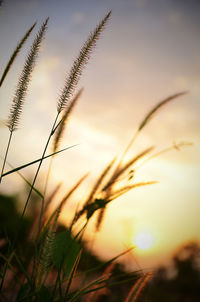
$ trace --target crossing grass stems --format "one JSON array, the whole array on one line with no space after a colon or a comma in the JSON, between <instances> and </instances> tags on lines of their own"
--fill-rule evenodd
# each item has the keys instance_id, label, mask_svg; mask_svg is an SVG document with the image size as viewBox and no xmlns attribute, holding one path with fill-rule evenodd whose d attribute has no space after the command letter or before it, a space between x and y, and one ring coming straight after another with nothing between
<instances>
[{"instance_id":1,"label":"crossing grass stems","mask_svg":"<svg viewBox=\"0 0 200 302\"><path fill-rule=\"evenodd\" d=\"M88 176L87 174L80 178L77 182L65 195L53 211L49 214L49 207L60 188L60 183L56 186L49 198L46 198L47 185L50 175L51 167L54 156L68 148L59 150L67 123L74 108L82 94L82 89L74 96L80 78L102 32L111 16L110 10L91 33L82 47L65 80L63 89L57 101L57 112L46 142L42 155L39 159L19 167L12 167L10 171L4 172L8 160L9 150L13 134L18 128L28 88L42 41L47 30L49 18L46 19L40 28L31 46L21 73L11 107L7 125L10 133L9 139L2 166L0 181L9 174L18 173L29 186L29 192L23 209L14 241L10 243L6 255L0 257L5 260L1 273L1 289L2 301L7 299L10 284L6 277L7 271L12 271L13 276L19 280L17 290L13 295L13 301L80 301L81 297L85 296L84 301L96 301L105 289L124 282L116 276L111 274L115 260L132 250L128 250L105 263L105 271L99 277L75 290L71 290L72 282L79 273L78 267L81 256L82 247L81 243L84 232L91 218L97 213L96 226L96 231L100 230L106 210L110 202L134 188L153 184L157 182L151 180L137 183L134 180L135 165L139 162L144 162L172 149L176 149L189 144L184 142L172 146L153 154L154 147L150 147L127 160L127 155L130 151L136 138L161 107L185 94L186 92L177 93L160 102L145 116L122 155L111 160L93 185L81 208L77 209L72 220L69 228L62 232L57 232L59 215L69 199ZM22 260L18 258L16 246L22 222L33 191L41 198L41 208L37 217L33 221L27 240L35 243L29 261L29 265L25 267ZM150 273L133 272L127 281L132 280L133 284L124 301L136 301L145 286L150 278ZM7 75L13 67L15 60L36 26L35 22L28 30L13 52L0 79L0 87L5 83ZM43 161L50 156L51 161L43 195L35 186L36 181ZM28 182L19 171L28 166L33 165L39 163L32 183ZM47 148L52 140L52 151L51 155L46 155ZM82 220L86 221L77 232L75 225ZM98 268L90 268L94 272L98 273Z\"/></svg>"}]
</instances>

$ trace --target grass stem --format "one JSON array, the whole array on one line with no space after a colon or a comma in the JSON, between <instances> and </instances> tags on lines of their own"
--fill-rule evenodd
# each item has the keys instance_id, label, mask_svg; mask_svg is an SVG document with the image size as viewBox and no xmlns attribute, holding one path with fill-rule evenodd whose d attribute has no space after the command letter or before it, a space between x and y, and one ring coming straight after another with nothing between
<instances>
[{"instance_id":1,"label":"grass stem","mask_svg":"<svg viewBox=\"0 0 200 302\"><path fill-rule=\"evenodd\" d=\"M2 180L2 177L4 170L7 158L8 152L10 145L12 137L13 131L10 132L10 133L8 142L5 155L2 168L1 173L0 180L0 184Z\"/></svg>"},{"instance_id":2,"label":"grass stem","mask_svg":"<svg viewBox=\"0 0 200 302\"><path fill-rule=\"evenodd\" d=\"M60 113L58 112L56 116L55 120L53 124L52 129L47 140L43 153L41 158L36 172L30 189L25 205L23 211L21 215L21 218L23 218L27 207L32 193L33 189L34 186L40 170L41 166L47 150L52 134L54 128L56 124Z\"/></svg>"}]
</instances>

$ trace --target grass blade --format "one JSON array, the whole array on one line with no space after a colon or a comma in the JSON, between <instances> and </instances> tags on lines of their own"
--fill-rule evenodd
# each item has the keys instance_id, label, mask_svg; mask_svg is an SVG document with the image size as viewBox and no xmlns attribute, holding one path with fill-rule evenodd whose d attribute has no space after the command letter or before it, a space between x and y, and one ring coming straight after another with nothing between
<instances>
[{"instance_id":1,"label":"grass blade","mask_svg":"<svg viewBox=\"0 0 200 302\"><path fill-rule=\"evenodd\" d=\"M119 258L125 255L130 252L135 248L133 247L131 247L114 257L104 263L101 264L95 267L85 271L85 273L87 273L88 275L88 273L96 271L102 268L103 267L105 267L113 262Z\"/></svg>"},{"instance_id":2,"label":"grass blade","mask_svg":"<svg viewBox=\"0 0 200 302\"><path fill-rule=\"evenodd\" d=\"M66 289L65 294L64 301L67 301L67 299L70 287L73 280L75 274L77 270L78 264L79 264L82 252L82 251L81 249L75 261L74 265L70 274Z\"/></svg>"},{"instance_id":3,"label":"grass blade","mask_svg":"<svg viewBox=\"0 0 200 302\"><path fill-rule=\"evenodd\" d=\"M3 174L2 177L6 176L13 173L25 168L38 162L41 161L41 157L40 159L35 160L31 162L18 167L11 170ZM64 148L64 149L58 151L48 155L43 158L44 159L46 159L57 154L72 148L78 145L72 145L72 146Z\"/></svg>"},{"instance_id":4,"label":"grass blade","mask_svg":"<svg viewBox=\"0 0 200 302\"><path fill-rule=\"evenodd\" d=\"M101 277L91 282L87 285L83 287L73 294L72 292L72 297L68 299L68 302L76 301L79 297L89 292L87 291L92 288L92 291L95 291L103 287L101 286L102 287L96 288L97 285L101 285L103 283L108 279L104 276L105 277ZM105 286L105 285L103 286L104 288ZM96 286L95 287L95 288L92 287Z\"/></svg>"},{"instance_id":5,"label":"grass blade","mask_svg":"<svg viewBox=\"0 0 200 302\"><path fill-rule=\"evenodd\" d=\"M129 293L124 302L135 302L138 298L144 288L150 279L151 276L150 273L146 273L148 274L145 274L138 279L131 289Z\"/></svg>"},{"instance_id":6,"label":"grass blade","mask_svg":"<svg viewBox=\"0 0 200 302\"><path fill-rule=\"evenodd\" d=\"M84 300L84 302L95 302L99 301L101 296L105 294L107 289L107 285L106 282L102 285L106 286L101 289L97 291L90 292L86 297ZM104 270L105 271L101 274L102 278L103 276L107 277L111 276L114 269L115 265L114 263L110 263ZM98 288L98 286L95 287Z\"/></svg>"},{"instance_id":7,"label":"grass blade","mask_svg":"<svg viewBox=\"0 0 200 302\"><path fill-rule=\"evenodd\" d=\"M13 169L11 171L15 172L25 181L27 185L31 187L31 183L18 171L18 168L14 168L13 164L12 166L8 161L5 163ZM34 187L33 190L42 198L43 198L43 194L37 189ZM6 173L1 176L3 177ZM15 170L17 171L12 171ZM12 172L8 173L9 174Z\"/></svg>"}]
</instances>

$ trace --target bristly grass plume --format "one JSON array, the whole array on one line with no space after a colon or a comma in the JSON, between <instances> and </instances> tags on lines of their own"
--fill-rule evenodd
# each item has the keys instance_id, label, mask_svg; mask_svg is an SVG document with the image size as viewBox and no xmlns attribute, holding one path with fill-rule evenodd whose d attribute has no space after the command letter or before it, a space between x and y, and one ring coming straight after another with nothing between
<instances>
[{"instance_id":1,"label":"bristly grass plume","mask_svg":"<svg viewBox=\"0 0 200 302\"><path fill-rule=\"evenodd\" d=\"M63 110L61 119L53 130L51 134L53 136L54 134L53 146L53 153L57 152L58 149L62 138L64 134L65 129L70 116L80 97L82 93L83 89L83 88L78 91L78 92L72 99L69 103L67 107ZM45 196L47 191L48 183L50 177L53 161L54 157L52 155L51 160L49 165L48 172L46 178L45 186L44 191L44 196ZM41 217L42 215L43 209L41 209Z\"/></svg>"},{"instance_id":2,"label":"bristly grass plume","mask_svg":"<svg viewBox=\"0 0 200 302\"><path fill-rule=\"evenodd\" d=\"M83 91L83 89L80 89L76 95L74 97L67 108L65 109L62 117L60 121L54 130L55 133L53 145L53 152L55 152L58 150L60 142L63 136L64 131L66 127L67 122L72 112L80 97Z\"/></svg>"},{"instance_id":3,"label":"bristly grass plume","mask_svg":"<svg viewBox=\"0 0 200 302\"><path fill-rule=\"evenodd\" d=\"M28 55L18 83L16 91L14 95L12 106L10 110L10 114L8 120L8 127L10 131L11 132L17 129L17 128L22 111L23 106L25 97L27 92L29 82L30 82L32 72L35 65L35 63L44 34L47 28L47 24L49 19L48 17L41 27L31 47L30 51Z\"/></svg>"},{"instance_id":4,"label":"bristly grass plume","mask_svg":"<svg viewBox=\"0 0 200 302\"><path fill-rule=\"evenodd\" d=\"M4 71L0 80L0 87L1 87L11 67L20 51L23 46L30 35L36 24L36 22L35 22L26 33L19 43L17 45L11 56L9 61L8 62Z\"/></svg>"},{"instance_id":5,"label":"bristly grass plume","mask_svg":"<svg viewBox=\"0 0 200 302\"><path fill-rule=\"evenodd\" d=\"M84 44L80 51L79 55L75 61L70 71L68 78L67 78L62 92L58 101L57 109L59 113L60 112L61 112L63 108L64 108L71 97L77 85L83 70L90 57L90 55L95 46L98 39L99 39L100 35L104 28L111 14L111 10L90 35Z\"/></svg>"},{"instance_id":6,"label":"bristly grass plume","mask_svg":"<svg viewBox=\"0 0 200 302\"><path fill-rule=\"evenodd\" d=\"M165 105L173 100L177 99L177 98L186 94L187 92L188 91L185 91L171 95L163 100L161 101L152 108L152 110L150 110L139 125L133 137L126 148L121 158L119 165L120 165L126 155L132 146L134 142L138 135L148 123L151 119L157 112L159 109Z\"/></svg>"},{"instance_id":7,"label":"bristly grass plume","mask_svg":"<svg viewBox=\"0 0 200 302\"><path fill-rule=\"evenodd\" d=\"M75 61L68 76L64 86L63 91L58 101L57 112L52 128L49 135L40 161L32 183L32 185L27 198L22 214L22 218L24 215L31 196L32 191L38 175L50 141L57 127L57 122L62 110L65 108L71 97L77 85L81 75L84 67L89 59L91 53L93 49L111 14L111 10L103 19L86 41L81 49L78 57ZM41 213L43 209L43 203L42 201Z\"/></svg>"},{"instance_id":8,"label":"bristly grass plume","mask_svg":"<svg viewBox=\"0 0 200 302\"><path fill-rule=\"evenodd\" d=\"M17 88L15 93L14 96L8 119L7 125L9 129L10 133L10 134L6 151L3 164L0 178L0 182L1 182L2 176L4 169L12 137L13 131L16 130L19 123L19 120L21 115L26 94L28 89L28 85L30 81L32 72L34 68L37 56L38 56L39 49L44 36L49 18L47 18L45 22L42 25L33 43L26 59L25 64L18 82ZM23 44L29 35L35 25L32 26L32 27L27 33L20 43ZM21 48L22 45L19 47ZM18 51L20 50L19 48Z\"/></svg>"},{"instance_id":9,"label":"bristly grass plume","mask_svg":"<svg viewBox=\"0 0 200 302\"><path fill-rule=\"evenodd\" d=\"M94 183L88 194L82 194L75 212L72 216L68 227L61 226L58 220L60 215L72 196L87 177L88 173L83 176L69 189L65 193L63 197L58 201L58 194L61 184L57 185L47 199L45 195L46 190L42 193L35 188L35 183L40 171L41 165L45 159L51 157L51 163L54 156L74 146L58 150L68 120L82 92L82 88L74 96L74 93L84 68L111 14L109 11L88 38L81 49L65 81L64 86L57 103L57 110L42 154L40 158L15 168L6 161L12 135L18 127L28 87L41 43L47 28L48 18L42 25L32 45L21 74L13 100L7 125L10 131L10 135L4 160L0 181L3 177L17 172L30 188L21 216L17 215L19 219L13 232L13 238L8 238L6 226L3 241L6 252L6 257L1 251L0 276L0 291L2 290L2 301L49 301L53 302L94 301L99 300L102 294L107 293L105 289L133 280L134 285L123 302L132 302L137 300L150 278L150 274L141 274L141 270L128 274L119 274L115 272L113 261L134 249L131 248L108 261L99 264L92 260L92 268L82 268L78 266L82 251L85 252L83 237L85 231L93 217L96 219L95 232L100 230L108 205L117 198L135 188L158 183L154 181L136 182L135 175L137 169L147 161L174 148L178 150L189 143L180 143L152 154L153 147L147 148L125 160L126 155L138 134L144 129L151 119L161 107L185 93L181 92L173 95L160 102L149 111L137 128L134 136L122 156L113 158L105 168ZM28 233L22 232L23 222L27 219L24 217L33 189L37 194L42 205L35 209L32 219L32 226L25 228ZM18 44L0 80L0 87L17 55L21 50L23 45L35 26L34 24ZM31 183L19 173L20 169L39 163ZM3 174L5 162L13 169ZM51 141L53 149L51 154L45 155ZM99 269L107 267L105 271L98 277ZM19 240L20 236L24 236L24 243ZM49 169L45 186L47 186ZM77 288L73 288L77 281ZM123 301L123 297L119 298Z\"/></svg>"}]
</instances>

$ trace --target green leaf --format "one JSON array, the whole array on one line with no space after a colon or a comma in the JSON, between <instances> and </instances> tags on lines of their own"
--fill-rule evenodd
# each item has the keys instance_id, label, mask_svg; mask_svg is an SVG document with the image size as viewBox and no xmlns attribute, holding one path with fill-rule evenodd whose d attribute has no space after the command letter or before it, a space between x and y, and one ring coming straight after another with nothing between
<instances>
[{"instance_id":1,"label":"green leaf","mask_svg":"<svg viewBox=\"0 0 200 302\"><path fill-rule=\"evenodd\" d=\"M57 234L56 235L53 246L52 251L52 261L55 266L59 269L62 267L64 274L69 275L73 267L77 257L80 251L80 244L71 237L71 233L68 231L64 231Z\"/></svg>"},{"instance_id":2,"label":"green leaf","mask_svg":"<svg viewBox=\"0 0 200 302\"><path fill-rule=\"evenodd\" d=\"M30 292L28 291L30 291L30 287L28 283L24 283L26 284L22 284L21 288L19 290L16 300L16 302L19 301L24 300Z\"/></svg>"},{"instance_id":3,"label":"green leaf","mask_svg":"<svg viewBox=\"0 0 200 302\"><path fill-rule=\"evenodd\" d=\"M51 301L51 294L48 288L43 285L42 286L39 291L37 295L36 301L34 302L47 302Z\"/></svg>"}]
</instances>

